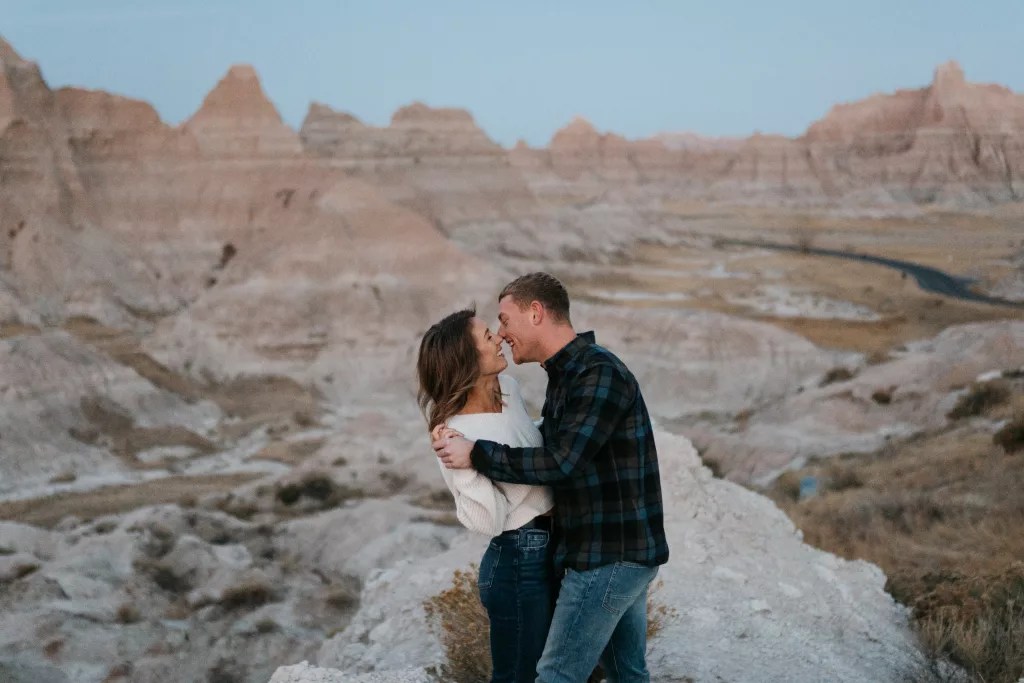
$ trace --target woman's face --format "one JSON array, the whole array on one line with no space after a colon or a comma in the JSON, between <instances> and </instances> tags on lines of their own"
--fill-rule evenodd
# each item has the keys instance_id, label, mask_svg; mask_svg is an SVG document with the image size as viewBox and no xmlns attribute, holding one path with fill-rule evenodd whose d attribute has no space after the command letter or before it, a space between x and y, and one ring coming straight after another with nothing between
<instances>
[{"instance_id":1,"label":"woman's face","mask_svg":"<svg viewBox=\"0 0 1024 683\"><path fill-rule=\"evenodd\" d=\"M471 333L479 356L479 367L481 375L495 375L506 369L508 364L501 347L502 339L490 331L486 323L478 317L473 317L470 324Z\"/></svg>"}]
</instances>

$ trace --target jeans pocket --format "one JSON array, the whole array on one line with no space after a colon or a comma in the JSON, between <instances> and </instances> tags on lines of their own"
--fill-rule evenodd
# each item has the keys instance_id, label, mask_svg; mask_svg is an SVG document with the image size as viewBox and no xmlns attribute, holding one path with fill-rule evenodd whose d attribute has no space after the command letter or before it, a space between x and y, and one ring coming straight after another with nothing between
<instances>
[{"instance_id":1,"label":"jeans pocket","mask_svg":"<svg viewBox=\"0 0 1024 683\"><path fill-rule=\"evenodd\" d=\"M656 569L635 563L629 562L616 562L612 567L607 588L602 603L602 607L613 614L622 614L640 597L645 593L656 573Z\"/></svg>"},{"instance_id":2,"label":"jeans pocket","mask_svg":"<svg viewBox=\"0 0 1024 683\"><path fill-rule=\"evenodd\" d=\"M489 588L493 582L494 578L500 559L502 547L494 542L491 542L484 554L481 561L478 579L478 586L481 592Z\"/></svg>"},{"instance_id":3,"label":"jeans pocket","mask_svg":"<svg viewBox=\"0 0 1024 683\"><path fill-rule=\"evenodd\" d=\"M544 550L548 545L550 538L549 532L538 529L531 529L522 531L519 543L521 549L527 551L535 551Z\"/></svg>"}]
</instances>

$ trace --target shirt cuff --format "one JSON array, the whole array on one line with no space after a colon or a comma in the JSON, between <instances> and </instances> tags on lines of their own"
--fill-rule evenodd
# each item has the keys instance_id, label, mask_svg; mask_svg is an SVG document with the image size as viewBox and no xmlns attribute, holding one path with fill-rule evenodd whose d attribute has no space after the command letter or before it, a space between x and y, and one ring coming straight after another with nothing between
<instances>
[{"instance_id":1,"label":"shirt cuff","mask_svg":"<svg viewBox=\"0 0 1024 683\"><path fill-rule=\"evenodd\" d=\"M478 439L474 444L470 455L472 464L477 471L485 474L491 470L491 465L488 450L482 445L486 442Z\"/></svg>"}]
</instances>

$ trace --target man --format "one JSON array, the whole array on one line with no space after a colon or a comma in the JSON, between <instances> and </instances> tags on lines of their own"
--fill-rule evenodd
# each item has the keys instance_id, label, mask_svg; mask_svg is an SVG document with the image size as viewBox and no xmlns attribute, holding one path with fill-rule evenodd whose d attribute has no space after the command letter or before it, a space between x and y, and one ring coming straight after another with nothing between
<instances>
[{"instance_id":1,"label":"man","mask_svg":"<svg viewBox=\"0 0 1024 683\"><path fill-rule=\"evenodd\" d=\"M646 600L648 587L669 554L663 527L663 512L658 463L649 415L635 377L617 357L595 343L593 333L576 334L571 323L567 291L557 279L545 273L532 273L512 281L499 294L499 333L508 344L515 363L540 362L549 375L541 427L545 446L521 449L483 440L472 442L456 436L433 441L434 450L448 468L473 468L497 481L552 486L555 498L556 533L559 539L555 554L556 571L564 574L549 634L538 668L537 683L584 683L600 659L609 681L635 683L650 681L645 661L646 637Z\"/></svg>"}]
</instances>

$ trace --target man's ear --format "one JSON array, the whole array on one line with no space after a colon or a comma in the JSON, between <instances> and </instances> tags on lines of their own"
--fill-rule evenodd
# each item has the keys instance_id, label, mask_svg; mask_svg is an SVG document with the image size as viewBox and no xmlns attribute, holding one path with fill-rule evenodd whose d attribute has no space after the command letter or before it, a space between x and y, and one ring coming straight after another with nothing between
<instances>
[{"instance_id":1,"label":"man's ear","mask_svg":"<svg viewBox=\"0 0 1024 683\"><path fill-rule=\"evenodd\" d=\"M538 301L533 301L530 305L530 309L531 323L534 325L538 325L544 320L546 312L542 304Z\"/></svg>"}]
</instances>

